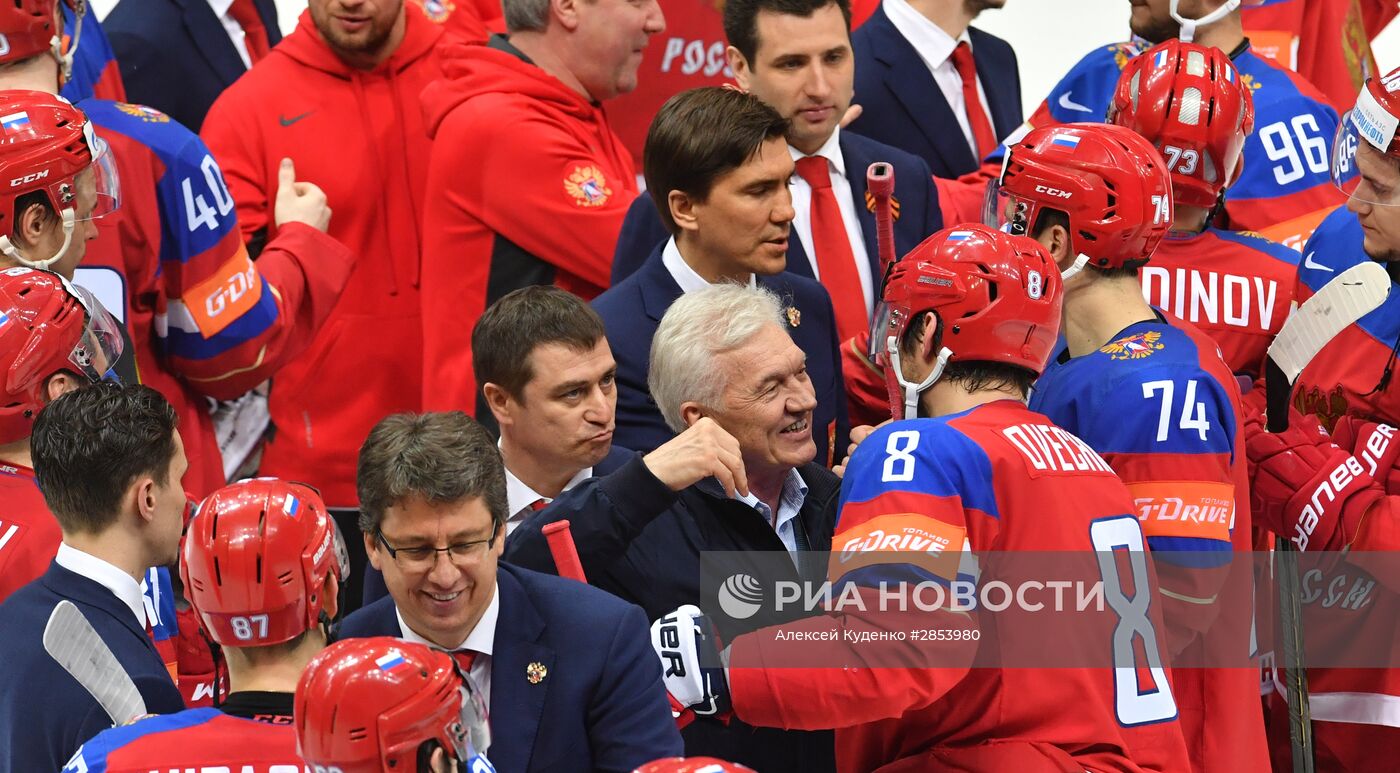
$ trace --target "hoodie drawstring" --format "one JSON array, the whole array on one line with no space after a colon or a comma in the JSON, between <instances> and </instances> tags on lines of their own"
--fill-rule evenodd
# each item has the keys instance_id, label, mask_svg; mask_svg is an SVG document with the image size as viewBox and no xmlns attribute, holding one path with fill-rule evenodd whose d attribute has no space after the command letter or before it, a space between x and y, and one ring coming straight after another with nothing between
<instances>
[{"instance_id":1,"label":"hoodie drawstring","mask_svg":"<svg viewBox=\"0 0 1400 773\"><path fill-rule=\"evenodd\" d=\"M413 268L410 280L414 288L419 288L422 269L422 242L421 217L422 203L420 199L425 192L410 182L407 186L409 193L409 204L412 214L412 223L414 235L414 255ZM402 162L401 173L408 177L413 162L410 156L408 140L405 130L405 121L396 121ZM397 80L397 69L390 67L389 72L389 86L395 102L396 114L400 116L407 115Z\"/></svg>"}]
</instances>

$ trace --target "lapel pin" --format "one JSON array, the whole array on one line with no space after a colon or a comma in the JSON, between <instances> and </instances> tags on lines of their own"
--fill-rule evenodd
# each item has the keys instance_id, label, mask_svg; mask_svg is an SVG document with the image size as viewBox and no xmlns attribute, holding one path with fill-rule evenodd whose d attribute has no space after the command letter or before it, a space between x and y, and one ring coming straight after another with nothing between
<instances>
[{"instance_id":1,"label":"lapel pin","mask_svg":"<svg viewBox=\"0 0 1400 773\"><path fill-rule=\"evenodd\" d=\"M546 666L539 662L533 662L527 665L526 674L528 681L532 684L538 684L546 677L548 672Z\"/></svg>"},{"instance_id":2,"label":"lapel pin","mask_svg":"<svg viewBox=\"0 0 1400 773\"><path fill-rule=\"evenodd\" d=\"M787 306L785 309L786 318L790 327L794 328L799 326L801 322L801 313L799 309L794 306Z\"/></svg>"}]
</instances>

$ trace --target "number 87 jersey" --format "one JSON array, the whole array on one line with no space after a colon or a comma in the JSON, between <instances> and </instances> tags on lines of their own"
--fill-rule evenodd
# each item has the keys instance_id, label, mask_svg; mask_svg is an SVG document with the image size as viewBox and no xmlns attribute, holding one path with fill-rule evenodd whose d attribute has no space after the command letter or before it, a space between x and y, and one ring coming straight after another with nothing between
<instances>
[{"instance_id":1,"label":"number 87 jersey","mask_svg":"<svg viewBox=\"0 0 1400 773\"><path fill-rule=\"evenodd\" d=\"M1238 385L1210 339L1187 323L1158 311L1159 318L1132 324L1098 350L1072 358L1064 347L1057 351L1033 389L1030 407L1084 440L1107 461L1129 489L1160 580L1169 649L1173 663L1197 665L1219 664L1227 658L1234 668L1174 668L1173 675L1185 738L1192 759L1204 761L1204 769L1266 770L1268 761L1258 703L1258 679L1250 668L1252 619L1237 611L1252 609L1250 561L1231 559L1252 549Z\"/></svg>"}]
</instances>

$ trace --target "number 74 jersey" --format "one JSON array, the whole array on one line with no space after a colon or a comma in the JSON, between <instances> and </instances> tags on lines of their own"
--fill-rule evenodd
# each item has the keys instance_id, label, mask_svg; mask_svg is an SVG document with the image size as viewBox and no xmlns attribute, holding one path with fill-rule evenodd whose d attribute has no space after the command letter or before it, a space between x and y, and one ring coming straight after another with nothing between
<instances>
[{"instance_id":1,"label":"number 74 jersey","mask_svg":"<svg viewBox=\"0 0 1400 773\"><path fill-rule=\"evenodd\" d=\"M1250 616L1237 611L1252 609L1250 561L1235 559L1252 548L1238 386L1214 342L1189 324L1159 312L1159 318L1131 324L1100 349L1071 359L1064 348L1057 352L1034 387L1030 406L1092 446L1118 474L1133 496L1132 506L1145 534L1159 578L1172 661L1179 664L1246 664L1253 655ZM1173 669L1185 740L1192 756L1210 770L1266 770L1268 762L1258 701L1258 680L1250 667Z\"/></svg>"}]
</instances>

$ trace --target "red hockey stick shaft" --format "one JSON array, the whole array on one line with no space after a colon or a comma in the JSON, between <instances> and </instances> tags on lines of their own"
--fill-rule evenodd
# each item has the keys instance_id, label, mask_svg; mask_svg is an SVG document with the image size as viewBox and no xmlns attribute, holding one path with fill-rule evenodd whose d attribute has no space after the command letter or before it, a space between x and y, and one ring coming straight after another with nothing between
<instances>
[{"instance_id":1,"label":"red hockey stick shaft","mask_svg":"<svg viewBox=\"0 0 1400 773\"><path fill-rule=\"evenodd\" d=\"M895 179L893 166L885 162L874 162L867 169L867 188L874 203L877 231L877 247L883 274L896 259L896 249L894 244L892 203Z\"/></svg>"},{"instance_id":2,"label":"red hockey stick shaft","mask_svg":"<svg viewBox=\"0 0 1400 773\"><path fill-rule=\"evenodd\" d=\"M542 530L555 563L558 575L583 582L587 581L576 546L571 535L570 522L566 519L546 524Z\"/></svg>"}]
</instances>

